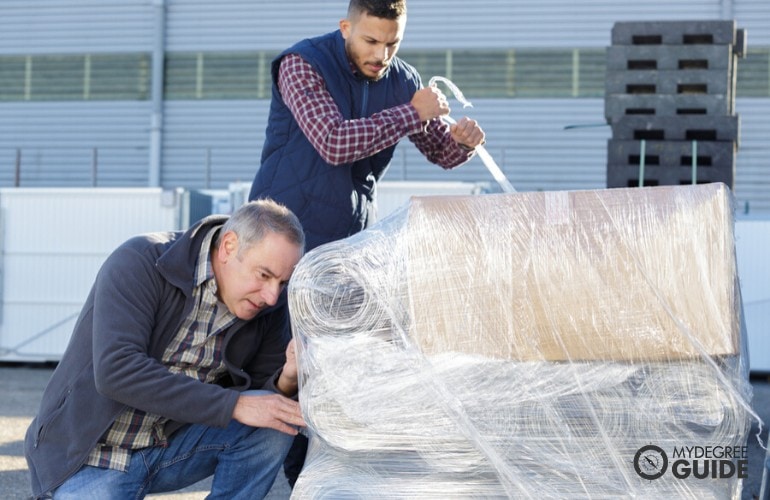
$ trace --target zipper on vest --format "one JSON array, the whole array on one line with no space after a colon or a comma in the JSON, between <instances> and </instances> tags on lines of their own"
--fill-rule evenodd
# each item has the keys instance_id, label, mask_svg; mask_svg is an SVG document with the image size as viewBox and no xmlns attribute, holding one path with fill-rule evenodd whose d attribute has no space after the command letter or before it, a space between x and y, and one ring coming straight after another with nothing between
<instances>
[{"instance_id":1,"label":"zipper on vest","mask_svg":"<svg viewBox=\"0 0 770 500\"><path fill-rule=\"evenodd\" d=\"M369 80L363 82L363 89L362 108L360 113L360 117L363 118L368 117L366 112L368 104L368 98Z\"/></svg>"}]
</instances>

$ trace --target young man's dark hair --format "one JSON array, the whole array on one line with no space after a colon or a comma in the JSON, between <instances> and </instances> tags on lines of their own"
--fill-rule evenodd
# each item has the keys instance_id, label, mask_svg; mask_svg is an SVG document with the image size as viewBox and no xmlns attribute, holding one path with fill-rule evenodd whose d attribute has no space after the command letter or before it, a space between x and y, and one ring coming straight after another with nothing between
<instances>
[{"instance_id":1,"label":"young man's dark hair","mask_svg":"<svg viewBox=\"0 0 770 500\"><path fill-rule=\"evenodd\" d=\"M350 18L358 15L364 13L371 16L383 19L393 20L405 15L407 11L405 0L351 0L348 9L348 17Z\"/></svg>"}]
</instances>

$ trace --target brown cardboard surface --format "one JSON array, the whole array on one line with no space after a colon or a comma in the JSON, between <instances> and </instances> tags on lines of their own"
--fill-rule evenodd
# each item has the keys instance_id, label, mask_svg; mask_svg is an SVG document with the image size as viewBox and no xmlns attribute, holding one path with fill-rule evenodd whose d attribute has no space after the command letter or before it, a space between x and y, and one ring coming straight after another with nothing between
<instances>
[{"instance_id":1,"label":"brown cardboard surface","mask_svg":"<svg viewBox=\"0 0 770 500\"><path fill-rule=\"evenodd\" d=\"M410 203L407 228L409 301L413 320L409 334L426 354L455 351L511 360L565 361L594 360L649 361L738 354L740 339L740 301L736 273L731 195L725 184L560 192L543 192L472 196L414 197Z\"/></svg>"}]
</instances>

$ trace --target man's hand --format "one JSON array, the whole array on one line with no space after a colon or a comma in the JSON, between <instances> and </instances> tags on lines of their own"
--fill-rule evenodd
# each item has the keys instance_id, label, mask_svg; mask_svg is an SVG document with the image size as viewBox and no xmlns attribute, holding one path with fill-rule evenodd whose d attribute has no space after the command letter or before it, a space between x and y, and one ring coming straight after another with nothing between
<instances>
[{"instance_id":1,"label":"man's hand","mask_svg":"<svg viewBox=\"0 0 770 500\"><path fill-rule=\"evenodd\" d=\"M421 121L425 122L438 117L448 115L450 110L447 100L443 93L435 86L431 86L419 90L414 94L411 103L418 113Z\"/></svg>"},{"instance_id":2,"label":"man's hand","mask_svg":"<svg viewBox=\"0 0 770 500\"><path fill-rule=\"evenodd\" d=\"M476 121L466 117L463 117L454 124L450 125L450 132L453 139L459 144L466 147L468 149L472 149L484 143L485 139L485 134Z\"/></svg>"},{"instance_id":3,"label":"man's hand","mask_svg":"<svg viewBox=\"0 0 770 500\"><path fill-rule=\"evenodd\" d=\"M298 370L295 340L292 338L287 347L286 352L286 360L281 373L276 383L276 387L286 396L292 396L296 394L298 390Z\"/></svg>"},{"instance_id":4,"label":"man's hand","mask_svg":"<svg viewBox=\"0 0 770 500\"><path fill-rule=\"evenodd\" d=\"M233 418L242 424L257 427L271 428L290 435L297 435L298 431L293 426L306 426L302 417L299 403L281 395L275 394L268 395L240 395L233 412Z\"/></svg>"}]
</instances>

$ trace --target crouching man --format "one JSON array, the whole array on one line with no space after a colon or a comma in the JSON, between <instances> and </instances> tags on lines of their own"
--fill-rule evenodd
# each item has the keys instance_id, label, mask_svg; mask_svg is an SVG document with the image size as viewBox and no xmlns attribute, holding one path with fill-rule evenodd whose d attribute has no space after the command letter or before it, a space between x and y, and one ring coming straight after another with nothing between
<instances>
[{"instance_id":1,"label":"crouching man","mask_svg":"<svg viewBox=\"0 0 770 500\"><path fill-rule=\"evenodd\" d=\"M285 287L303 252L306 239L298 219L286 207L263 199L243 205L231 216L210 216L185 232L156 233L134 237L116 249L103 264L77 321L69 345L45 389L38 414L26 432L25 447L34 498L77 499L114 499L141 498L148 494L178 490L213 475L210 498L229 499L263 498L268 492L303 421L297 400L297 367L289 323Z\"/></svg>"}]
</instances>

